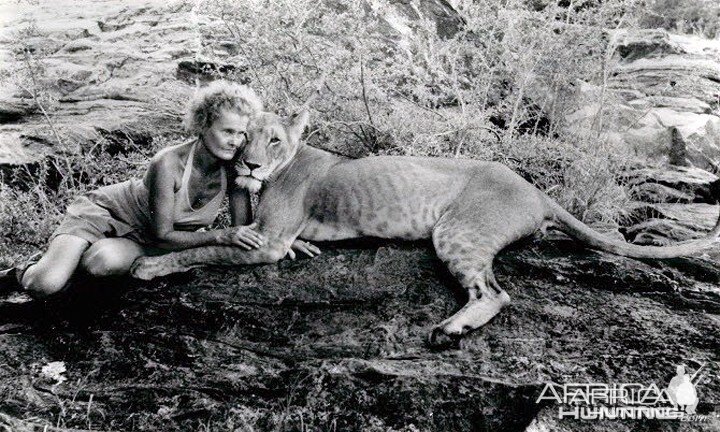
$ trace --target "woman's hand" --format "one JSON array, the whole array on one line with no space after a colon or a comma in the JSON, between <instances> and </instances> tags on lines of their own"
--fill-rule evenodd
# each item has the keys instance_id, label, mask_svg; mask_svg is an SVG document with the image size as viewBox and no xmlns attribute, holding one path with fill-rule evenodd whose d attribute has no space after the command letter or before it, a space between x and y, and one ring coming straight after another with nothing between
<instances>
[{"instance_id":1,"label":"woman's hand","mask_svg":"<svg viewBox=\"0 0 720 432\"><path fill-rule=\"evenodd\" d=\"M307 255L310 257L314 257L321 253L320 249L311 243L300 240L295 240L288 251L288 255L293 261L296 257L294 249Z\"/></svg>"},{"instance_id":2,"label":"woman's hand","mask_svg":"<svg viewBox=\"0 0 720 432\"><path fill-rule=\"evenodd\" d=\"M265 243L266 238L255 230L257 227L257 222L249 225L228 228L217 231L217 244L222 245L239 246L247 250L249 250L261 247Z\"/></svg>"}]
</instances>

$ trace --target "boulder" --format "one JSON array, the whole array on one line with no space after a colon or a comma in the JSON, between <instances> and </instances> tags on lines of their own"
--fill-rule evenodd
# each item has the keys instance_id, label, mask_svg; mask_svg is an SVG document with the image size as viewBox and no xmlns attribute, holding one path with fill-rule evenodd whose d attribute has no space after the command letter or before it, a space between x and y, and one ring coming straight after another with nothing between
<instances>
[{"instance_id":1,"label":"boulder","mask_svg":"<svg viewBox=\"0 0 720 432\"><path fill-rule=\"evenodd\" d=\"M718 221L718 205L703 204L651 203L637 203L630 213L630 220L639 220L641 221L622 229L623 234L628 240L638 244L659 245L665 245L701 237L711 230Z\"/></svg>"},{"instance_id":2,"label":"boulder","mask_svg":"<svg viewBox=\"0 0 720 432\"><path fill-rule=\"evenodd\" d=\"M407 48L410 44L409 40L414 37L420 22L433 22L438 35L443 38L452 38L462 27L464 22L451 3L445 0L431 0L420 2L414 2L406 0L395 0L388 2L372 0L366 0L367 5L380 17L381 22L378 29L379 33L394 41L402 48Z\"/></svg>"},{"instance_id":3,"label":"boulder","mask_svg":"<svg viewBox=\"0 0 720 432\"><path fill-rule=\"evenodd\" d=\"M37 162L43 159L47 154L51 153L51 149L47 145L45 140L37 139L42 133L34 132L30 132L30 135L35 137L35 139L28 139L28 131L15 128L0 127L0 166L20 166Z\"/></svg>"},{"instance_id":4,"label":"boulder","mask_svg":"<svg viewBox=\"0 0 720 432\"><path fill-rule=\"evenodd\" d=\"M718 191L718 176L696 167L666 166L664 167L648 167L636 169L627 172L624 180L630 189L632 198L637 200L629 211L629 215L625 220L621 231L627 240L640 244L666 245L670 243L687 240L704 236L714 226L718 219L718 206L716 198Z\"/></svg>"},{"instance_id":5,"label":"boulder","mask_svg":"<svg viewBox=\"0 0 720 432\"><path fill-rule=\"evenodd\" d=\"M429 21L435 23L438 35L444 38L449 38L454 36L461 28L464 23L462 19L448 0L433 0L416 3L408 0L396 0L389 2L393 11L387 11L386 22L394 27L398 27L398 22L404 22L404 26L412 26L416 23L424 21ZM367 0L372 5L377 2Z\"/></svg>"},{"instance_id":6,"label":"boulder","mask_svg":"<svg viewBox=\"0 0 720 432\"><path fill-rule=\"evenodd\" d=\"M647 108L643 111L623 107L605 107L615 113L605 115L606 125L609 129L622 131L613 134L625 143L629 150L641 160L668 162L680 165L688 164L707 169L714 169L720 161L720 117L713 114L700 114L689 111L662 107ZM679 151L684 155L679 160L674 153Z\"/></svg>"},{"instance_id":7,"label":"boulder","mask_svg":"<svg viewBox=\"0 0 720 432\"><path fill-rule=\"evenodd\" d=\"M619 31L615 36L615 42L620 58L626 61L631 61L642 58L659 57L664 57L671 54L678 54L684 52L680 45L672 39L667 32L650 29L643 29L634 31Z\"/></svg>"}]
</instances>

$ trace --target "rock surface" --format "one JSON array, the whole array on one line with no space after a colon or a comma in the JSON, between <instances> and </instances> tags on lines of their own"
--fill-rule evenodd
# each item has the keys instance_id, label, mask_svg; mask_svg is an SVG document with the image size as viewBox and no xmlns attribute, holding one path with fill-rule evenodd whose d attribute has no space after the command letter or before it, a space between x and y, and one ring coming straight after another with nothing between
<instances>
[{"instance_id":1,"label":"rock surface","mask_svg":"<svg viewBox=\"0 0 720 432\"><path fill-rule=\"evenodd\" d=\"M660 202L701 203L714 203L711 185L719 179L716 175L695 167L683 167L679 166L659 167L649 166L633 170L627 173L627 183L631 186L634 198L642 201L656 203Z\"/></svg>"},{"instance_id":2,"label":"rock surface","mask_svg":"<svg viewBox=\"0 0 720 432\"><path fill-rule=\"evenodd\" d=\"M720 161L720 112L718 108L720 101L720 41L693 36L669 34L662 30L619 31L611 36L619 58L608 81L607 91L585 83L579 86L577 98L580 107L566 116L566 122L572 129L590 129L597 121L598 112L602 110L605 129L612 140L623 143L637 155L648 160L678 164L689 164L706 169L715 169ZM679 150L684 153L679 160L672 155Z\"/></svg>"},{"instance_id":3,"label":"rock surface","mask_svg":"<svg viewBox=\"0 0 720 432\"><path fill-rule=\"evenodd\" d=\"M655 263L643 262L580 250L569 242L523 243L501 255L496 263L496 274L515 302L484 328L462 340L462 349L432 350L424 344L428 329L458 308L457 287L426 244L368 244L322 245L326 252L318 258L265 266L197 271L152 283L128 286L126 282L93 283L62 301L48 304L2 304L0 315L0 409L0 424L27 426L49 424L92 430L194 430L204 424L214 430L285 430L442 431L605 430L712 431L720 428L720 419L712 414L708 423L680 423L660 420L582 422L557 419L558 405L534 403L544 382L636 382L666 386L679 362L694 370L705 363L705 378L698 387L701 402L697 412L711 415L720 396L720 370L717 363L720 266L701 257ZM66 381L57 384L40 370L53 361L64 361Z\"/></svg>"},{"instance_id":4,"label":"rock surface","mask_svg":"<svg viewBox=\"0 0 720 432\"><path fill-rule=\"evenodd\" d=\"M626 240L641 244L664 245L703 236L712 229L718 220L718 205L714 197L718 195L718 177L704 170L694 167L647 167L628 171L626 181L630 188L633 198L637 200L629 213L629 221L622 230Z\"/></svg>"},{"instance_id":5,"label":"rock surface","mask_svg":"<svg viewBox=\"0 0 720 432\"><path fill-rule=\"evenodd\" d=\"M5 27L0 36L0 56L6 63L6 72L14 78L0 96L0 165L30 163L43 155L59 151L77 152L94 145L103 138L102 130L120 134L129 131L146 138L159 131L177 132L177 122L184 102L196 82L228 74L243 81L242 65L209 63L201 58L203 50L197 31L204 26L221 25L208 16L194 13L190 2L146 0L128 5L118 0L111 0L100 3L86 2L79 8L76 2L64 0L58 4L6 5L2 19ZM585 83L578 86L578 108L566 115L565 122L574 129L587 129L596 124L598 112L603 112L605 129L611 131L611 139L623 143L642 158L682 165L689 164L706 169L716 167L720 154L720 42L690 36L672 35L659 30L614 33L613 42L617 48L618 62L610 77L606 92ZM417 5L401 1L381 10L388 36L400 42L413 35L413 23L427 19L436 22L441 36L450 37L464 24L449 2L436 0ZM50 92L51 100L35 100L27 76L29 70L35 70L35 86ZM233 44L219 41L216 53L238 51ZM56 126L52 131L38 106L44 106ZM369 8L380 8L379 3L368 1Z\"/></svg>"},{"instance_id":6,"label":"rock surface","mask_svg":"<svg viewBox=\"0 0 720 432\"><path fill-rule=\"evenodd\" d=\"M132 136L139 145L147 144L153 135L166 131L176 132L182 105L193 88L176 78L178 63L194 60L195 24L183 2L168 2L149 0L129 5L122 1L86 2L81 4L64 0L51 3L5 5L3 13L4 28L0 38L5 72L9 77L0 98L0 165L21 165L34 162L48 154L85 151L107 138L107 134Z\"/></svg>"}]
</instances>

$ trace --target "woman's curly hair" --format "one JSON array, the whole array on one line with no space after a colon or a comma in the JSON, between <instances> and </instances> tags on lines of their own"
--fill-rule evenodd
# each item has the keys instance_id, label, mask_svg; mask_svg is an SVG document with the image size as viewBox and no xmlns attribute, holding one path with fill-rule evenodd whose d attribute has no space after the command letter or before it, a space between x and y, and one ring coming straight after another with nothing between
<instances>
[{"instance_id":1,"label":"woman's curly hair","mask_svg":"<svg viewBox=\"0 0 720 432\"><path fill-rule=\"evenodd\" d=\"M213 124L223 110L233 110L239 113L252 117L263 110L262 102L253 90L246 86L223 80L219 80L211 83L207 86L198 90L189 103L184 123L185 129L188 133L196 136L201 134Z\"/></svg>"}]
</instances>

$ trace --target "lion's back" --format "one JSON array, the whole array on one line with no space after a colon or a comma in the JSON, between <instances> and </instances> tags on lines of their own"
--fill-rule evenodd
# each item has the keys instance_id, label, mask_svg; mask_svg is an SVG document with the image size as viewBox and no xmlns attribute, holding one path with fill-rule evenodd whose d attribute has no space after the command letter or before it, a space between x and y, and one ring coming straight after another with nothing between
<instances>
[{"instance_id":1,"label":"lion's back","mask_svg":"<svg viewBox=\"0 0 720 432\"><path fill-rule=\"evenodd\" d=\"M419 239L428 237L441 214L461 192L471 177L483 168L483 161L430 158L378 156L341 162L332 167L309 192L306 204L309 214L309 227L302 237L317 240L329 240L367 236L390 238Z\"/></svg>"}]
</instances>

